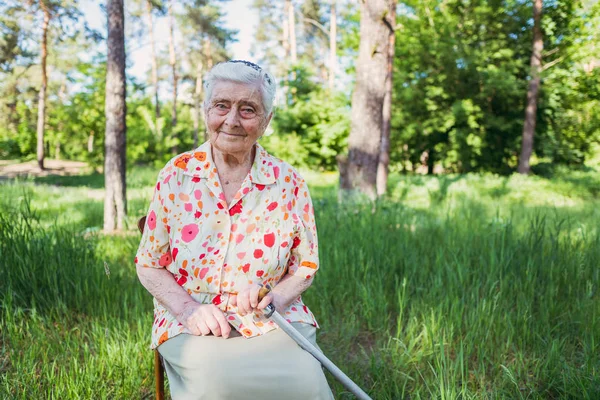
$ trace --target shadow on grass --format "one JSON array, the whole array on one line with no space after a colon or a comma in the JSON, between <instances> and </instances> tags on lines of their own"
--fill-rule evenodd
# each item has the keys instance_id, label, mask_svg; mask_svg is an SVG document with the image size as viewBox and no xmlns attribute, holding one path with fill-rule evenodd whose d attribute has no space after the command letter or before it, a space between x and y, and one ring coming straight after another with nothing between
<instances>
[{"instance_id":1,"label":"shadow on grass","mask_svg":"<svg viewBox=\"0 0 600 400\"><path fill-rule=\"evenodd\" d=\"M65 176L51 175L33 178L36 184L40 184L71 187L85 187L97 189L104 188L104 174L94 172L90 174Z\"/></svg>"}]
</instances>

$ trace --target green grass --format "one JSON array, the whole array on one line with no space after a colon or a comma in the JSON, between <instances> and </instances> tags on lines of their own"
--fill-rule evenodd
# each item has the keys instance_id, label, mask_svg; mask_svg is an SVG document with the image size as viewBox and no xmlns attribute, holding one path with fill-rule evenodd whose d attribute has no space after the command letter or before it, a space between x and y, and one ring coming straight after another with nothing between
<instances>
[{"instance_id":1,"label":"green grass","mask_svg":"<svg viewBox=\"0 0 600 400\"><path fill-rule=\"evenodd\" d=\"M374 205L337 203L336 175L304 174L311 183L319 230L321 267L314 284L304 297L321 324L318 340L324 352L375 399L591 399L600 398L600 231L600 177L594 171L566 173L549 178L516 176L472 175L434 177L392 176L389 198ZM152 353L148 350L152 312L151 297L138 282L132 262L139 238L133 222L146 211L156 171L136 168L129 174L129 232L120 236L104 236L97 233L102 224L102 177L94 176L3 183L0 212L0 398L153 398ZM351 398L330 376L337 399Z\"/></svg>"}]
</instances>

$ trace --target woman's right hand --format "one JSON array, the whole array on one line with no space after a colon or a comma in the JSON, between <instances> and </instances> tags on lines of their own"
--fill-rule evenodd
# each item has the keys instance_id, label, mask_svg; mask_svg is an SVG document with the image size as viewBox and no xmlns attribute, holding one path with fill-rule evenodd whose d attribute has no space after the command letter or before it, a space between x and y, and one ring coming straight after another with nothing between
<instances>
[{"instance_id":1,"label":"woman's right hand","mask_svg":"<svg viewBox=\"0 0 600 400\"><path fill-rule=\"evenodd\" d=\"M202 335L204 336L212 333L215 336L222 336L227 339L231 331L231 327L227 321L224 314L219 308L212 304L201 304L194 301L186 303L182 311L175 317L179 322L193 334L198 336Z\"/></svg>"}]
</instances>

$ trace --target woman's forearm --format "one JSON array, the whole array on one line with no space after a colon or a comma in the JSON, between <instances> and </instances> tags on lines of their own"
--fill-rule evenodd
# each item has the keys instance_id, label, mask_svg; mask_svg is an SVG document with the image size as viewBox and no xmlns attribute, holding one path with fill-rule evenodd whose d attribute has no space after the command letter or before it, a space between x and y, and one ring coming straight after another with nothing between
<instances>
[{"instance_id":1,"label":"woman's forearm","mask_svg":"<svg viewBox=\"0 0 600 400\"><path fill-rule=\"evenodd\" d=\"M288 274L286 274L272 290L274 297L274 301L277 311L282 312L297 298L312 285L313 278L308 279Z\"/></svg>"},{"instance_id":2,"label":"woman's forearm","mask_svg":"<svg viewBox=\"0 0 600 400\"><path fill-rule=\"evenodd\" d=\"M194 301L187 291L176 282L172 274L166 269L147 268L138 266L136 268L139 279L142 284L173 316L177 317L183 310L186 304Z\"/></svg>"}]
</instances>

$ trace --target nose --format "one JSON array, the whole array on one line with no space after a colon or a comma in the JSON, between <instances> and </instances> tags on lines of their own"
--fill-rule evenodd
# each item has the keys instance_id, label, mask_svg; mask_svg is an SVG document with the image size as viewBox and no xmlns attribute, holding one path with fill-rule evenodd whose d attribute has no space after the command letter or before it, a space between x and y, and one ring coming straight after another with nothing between
<instances>
[{"instance_id":1,"label":"nose","mask_svg":"<svg viewBox=\"0 0 600 400\"><path fill-rule=\"evenodd\" d=\"M236 127L240 125L239 120L239 118L237 106L233 106L230 110L224 122L227 125L232 127Z\"/></svg>"}]
</instances>

